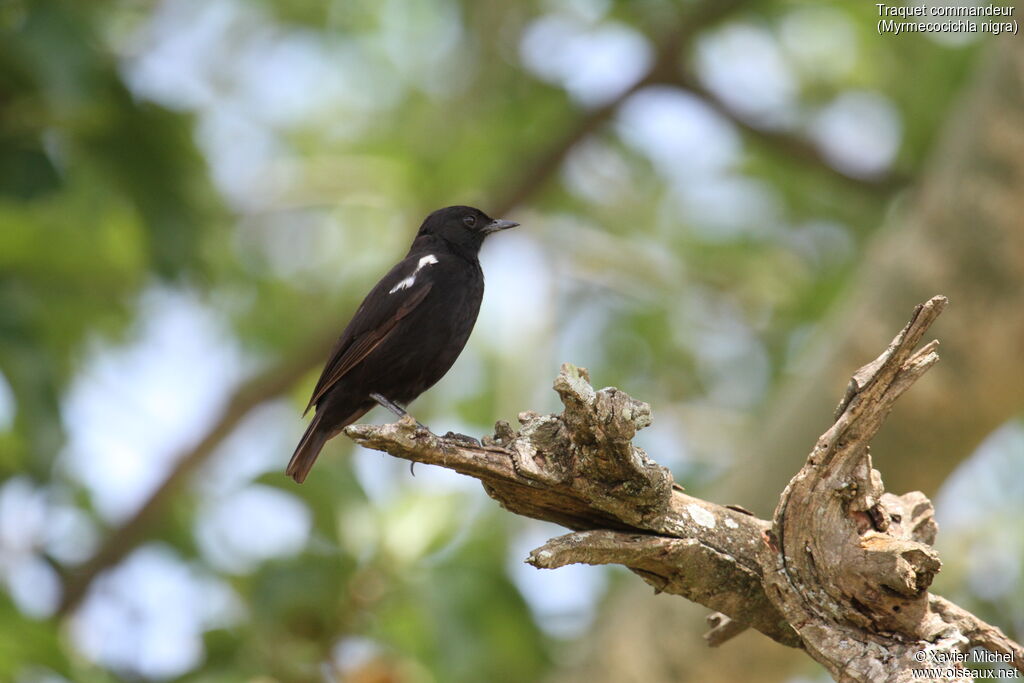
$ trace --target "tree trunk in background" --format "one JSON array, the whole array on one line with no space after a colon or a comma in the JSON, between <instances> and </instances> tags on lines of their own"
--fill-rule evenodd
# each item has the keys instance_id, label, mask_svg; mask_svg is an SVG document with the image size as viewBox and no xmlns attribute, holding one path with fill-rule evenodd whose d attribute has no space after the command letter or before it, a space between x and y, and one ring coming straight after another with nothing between
<instances>
[{"instance_id":1,"label":"tree trunk in background","mask_svg":"<svg viewBox=\"0 0 1024 683\"><path fill-rule=\"evenodd\" d=\"M941 363L903 398L874 442L873 454L887 489L900 494L917 488L931 497L949 474L986 436L1024 407L1024 42L1011 37L997 42L979 68L975 81L951 120L930 164L908 204L875 238L848 293L796 363L754 431L757 440L745 447L729 478L709 498L718 502L740 504L763 516L770 515L786 483L800 469L808 450L832 414L852 371L874 358L876 349L901 325L916 303L940 293L949 296L950 307L932 331L941 342ZM702 641L704 608L655 599L646 587L631 583L611 599L593 634L581 644L579 659L553 678L561 682L718 681L750 680L751 663L764 681L782 681L798 673L814 673L806 658L750 631L714 651Z\"/></svg>"},{"instance_id":2,"label":"tree trunk in background","mask_svg":"<svg viewBox=\"0 0 1024 683\"><path fill-rule=\"evenodd\" d=\"M836 306L835 324L825 323L755 430L757 441L740 450L743 458L721 490L756 513L771 514L779 492L803 463L804 452L830 417L851 371L872 359L876 348L919 302L940 293L950 297L949 310L932 330L941 343L941 365L903 399L874 442L873 453L889 491L919 490L931 497L955 467L975 449L985 437L1024 407L1024 42L1012 39L1000 42L980 67L973 86L949 123L930 165L905 209L897 213L869 247L847 298Z\"/></svg>"}]
</instances>

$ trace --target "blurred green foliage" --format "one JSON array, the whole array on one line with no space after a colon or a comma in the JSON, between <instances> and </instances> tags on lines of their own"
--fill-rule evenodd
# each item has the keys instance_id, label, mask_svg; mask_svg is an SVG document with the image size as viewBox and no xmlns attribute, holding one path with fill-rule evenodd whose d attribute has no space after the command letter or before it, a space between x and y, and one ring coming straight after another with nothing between
<instances>
[{"instance_id":1,"label":"blurred green foliage","mask_svg":"<svg viewBox=\"0 0 1024 683\"><path fill-rule=\"evenodd\" d=\"M119 77L116 58L102 47L96 22L104 20L104 7L72 2L12 2L0 7L0 98L3 104L0 138L0 357L5 375L18 400L16 439L3 454L8 473L31 468L36 476L44 476L62 438L57 406L60 387L66 385L90 335L116 336L129 322L134 298L153 278L174 279L202 272L200 237L216 228L217 215L202 159L191 140L191 118L133 97Z\"/></svg>"}]
</instances>

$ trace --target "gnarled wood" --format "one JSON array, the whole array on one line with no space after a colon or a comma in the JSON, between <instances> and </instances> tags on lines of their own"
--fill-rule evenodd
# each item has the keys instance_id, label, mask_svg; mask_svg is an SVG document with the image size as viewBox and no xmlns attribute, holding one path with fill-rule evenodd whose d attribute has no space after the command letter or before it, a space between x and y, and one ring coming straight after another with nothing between
<instances>
[{"instance_id":1,"label":"gnarled wood","mask_svg":"<svg viewBox=\"0 0 1024 683\"><path fill-rule=\"evenodd\" d=\"M559 523L575 531L534 550L527 562L544 569L575 563L625 565L660 591L679 595L716 610L708 643L719 645L749 626L788 646L803 647L841 681L929 680L911 672L944 660L943 668L963 667L957 659L975 645L1005 656L1019 669L1024 661L1020 647L995 628L927 590L942 564L931 545L937 531L930 502L919 491L899 496L884 492L880 474L873 468L868 445L899 396L938 361L935 342L916 347L947 302L940 296L918 306L908 324L878 358L856 372L828 430L818 440L802 468L784 489L773 522L685 494L674 484L670 473L631 442L636 432L651 423L650 407L615 388L593 389L586 370L565 364L554 384L565 408L559 415L520 414L520 431L501 421L481 445L458 437L437 437L407 417L392 425L351 425L344 431L359 444L417 462L440 465L480 479L487 493L512 513Z\"/></svg>"}]
</instances>

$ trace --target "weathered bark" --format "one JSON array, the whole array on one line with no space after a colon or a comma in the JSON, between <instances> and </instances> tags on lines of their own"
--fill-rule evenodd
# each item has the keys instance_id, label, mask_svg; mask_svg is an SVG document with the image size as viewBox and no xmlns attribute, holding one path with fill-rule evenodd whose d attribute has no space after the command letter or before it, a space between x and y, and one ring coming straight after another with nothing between
<instances>
[{"instance_id":1,"label":"weathered bark","mask_svg":"<svg viewBox=\"0 0 1024 683\"><path fill-rule=\"evenodd\" d=\"M543 569L574 563L625 565L661 592L677 594L717 611L708 641L718 644L750 626L782 644L803 648L840 681L912 680L911 670L923 666L920 652L958 669L957 655L977 646L1010 657L1014 666L1024 665L1024 651L1001 632L926 590L942 564L931 546L936 531L930 502L919 491L897 497L884 491L879 473L872 466L868 445L900 395L938 361L935 340L916 350L918 343L945 306L946 298L936 297L915 309L913 318L881 356L855 373L836 412L834 424L819 438L805 464L783 492L772 523L748 513L689 496L673 483L671 474L631 443L636 432L651 423L650 407L613 387L594 391L586 371L566 364L554 384L565 408L561 415L520 414L521 431L501 421L481 445L453 435L439 438L407 417L391 425L352 425L344 431L359 444L417 462L440 465L480 479L488 494L513 513L559 523L575 531L534 550L527 561Z\"/></svg>"},{"instance_id":2,"label":"weathered bark","mask_svg":"<svg viewBox=\"0 0 1024 683\"><path fill-rule=\"evenodd\" d=\"M498 422L494 435L478 445L454 438L437 437L408 418L386 425L352 425L344 431L359 444L414 461L443 466L482 480L486 492L510 512L559 524L581 532L563 537L536 551L530 561L537 566L553 567L573 562L616 563L628 566L659 591L678 594L732 616L786 645L798 645L798 639L763 593L758 560L750 545L768 532L770 522L687 495L673 485L671 474L630 443L637 430L650 424L650 407L611 387L595 392L584 370L567 365L554 383L566 409L561 415L520 414L521 430L515 433L506 422Z\"/></svg>"}]
</instances>

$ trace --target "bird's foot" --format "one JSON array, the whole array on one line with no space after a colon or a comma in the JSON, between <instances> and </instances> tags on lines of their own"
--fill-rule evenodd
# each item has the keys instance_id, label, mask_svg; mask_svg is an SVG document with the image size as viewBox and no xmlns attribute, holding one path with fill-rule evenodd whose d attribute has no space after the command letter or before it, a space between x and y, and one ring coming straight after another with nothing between
<instances>
[{"instance_id":1,"label":"bird's foot","mask_svg":"<svg viewBox=\"0 0 1024 683\"><path fill-rule=\"evenodd\" d=\"M471 436L455 432L449 431L442 438L453 440L473 446L479 447L481 444L479 440Z\"/></svg>"}]
</instances>

